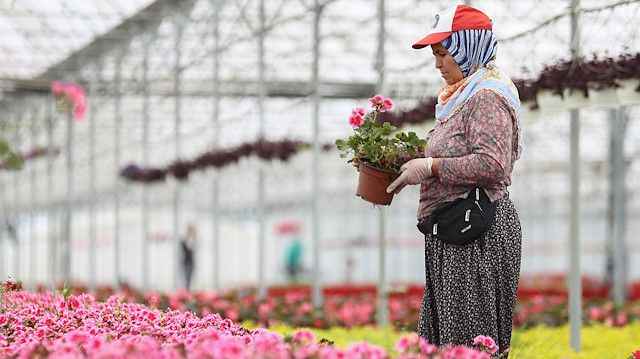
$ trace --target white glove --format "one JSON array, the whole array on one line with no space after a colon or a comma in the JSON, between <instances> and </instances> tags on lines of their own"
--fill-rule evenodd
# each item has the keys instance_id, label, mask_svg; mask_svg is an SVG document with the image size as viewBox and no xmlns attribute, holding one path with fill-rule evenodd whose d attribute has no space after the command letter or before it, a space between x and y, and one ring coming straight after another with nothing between
<instances>
[{"instance_id":1,"label":"white glove","mask_svg":"<svg viewBox=\"0 0 640 359\"><path fill-rule=\"evenodd\" d=\"M393 192L397 194L408 184L413 185L419 184L428 178L432 176L432 169L433 157L429 157L425 158L418 158L408 161L401 166L401 175L387 187L387 193Z\"/></svg>"}]
</instances>

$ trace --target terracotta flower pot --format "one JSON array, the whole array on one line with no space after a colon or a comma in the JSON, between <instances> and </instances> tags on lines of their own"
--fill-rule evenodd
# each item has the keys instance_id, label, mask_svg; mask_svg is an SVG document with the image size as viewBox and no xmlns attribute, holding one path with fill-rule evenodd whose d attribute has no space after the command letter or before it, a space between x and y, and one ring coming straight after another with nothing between
<instances>
[{"instance_id":1,"label":"terracotta flower pot","mask_svg":"<svg viewBox=\"0 0 640 359\"><path fill-rule=\"evenodd\" d=\"M361 163L359 166L359 180L356 195L371 203L381 205L391 205L394 193L386 193L386 188L397 178L399 174L391 171L383 170L379 169L367 164Z\"/></svg>"}]
</instances>

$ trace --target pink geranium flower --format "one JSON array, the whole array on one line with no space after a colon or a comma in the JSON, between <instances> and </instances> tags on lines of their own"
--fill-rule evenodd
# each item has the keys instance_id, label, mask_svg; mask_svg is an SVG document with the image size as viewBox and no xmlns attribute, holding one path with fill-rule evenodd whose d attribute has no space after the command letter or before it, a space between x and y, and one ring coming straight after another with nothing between
<instances>
[{"instance_id":1,"label":"pink geranium flower","mask_svg":"<svg viewBox=\"0 0 640 359\"><path fill-rule=\"evenodd\" d=\"M393 101L389 98L387 98L383 100L383 107L384 111L388 111L392 109L394 105Z\"/></svg>"},{"instance_id":2,"label":"pink geranium flower","mask_svg":"<svg viewBox=\"0 0 640 359\"><path fill-rule=\"evenodd\" d=\"M53 81L51 84L51 93L63 103L62 108L72 112L73 118L79 121L83 119L86 113L87 106L86 99L86 94L83 87L74 83L67 83L60 81Z\"/></svg>"},{"instance_id":3,"label":"pink geranium flower","mask_svg":"<svg viewBox=\"0 0 640 359\"><path fill-rule=\"evenodd\" d=\"M366 112L366 110L364 108L358 107L352 111L352 115L356 115L365 116Z\"/></svg>"},{"instance_id":4,"label":"pink geranium flower","mask_svg":"<svg viewBox=\"0 0 640 359\"><path fill-rule=\"evenodd\" d=\"M357 114L349 117L349 122L352 127L357 128L363 125L364 123L364 119L361 115Z\"/></svg>"},{"instance_id":5,"label":"pink geranium flower","mask_svg":"<svg viewBox=\"0 0 640 359\"><path fill-rule=\"evenodd\" d=\"M375 95L369 99L370 104L375 108L380 106L383 105L384 97L381 95Z\"/></svg>"}]
</instances>

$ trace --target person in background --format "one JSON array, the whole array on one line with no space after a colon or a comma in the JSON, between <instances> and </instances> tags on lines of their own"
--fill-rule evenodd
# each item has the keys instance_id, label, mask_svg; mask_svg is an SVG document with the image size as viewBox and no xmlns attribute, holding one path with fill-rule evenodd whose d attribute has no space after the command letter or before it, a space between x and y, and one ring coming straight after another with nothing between
<instances>
[{"instance_id":1,"label":"person in background","mask_svg":"<svg viewBox=\"0 0 640 359\"><path fill-rule=\"evenodd\" d=\"M195 267L195 257L194 253L197 240L197 231L195 226L193 223L189 223L187 227L186 235L181 238L180 243L181 261L182 269L182 273L184 277L184 285L187 290L190 290L191 286L192 275Z\"/></svg>"},{"instance_id":2,"label":"person in background","mask_svg":"<svg viewBox=\"0 0 640 359\"><path fill-rule=\"evenodd\" d=\"M285 263L287 275L290 282L297 282L299 274L302 270L302 265L301 261L303 248L302 243L299 237L295 237L290 243L287 248L285 255Z\"/></svg>"}]
</instances>

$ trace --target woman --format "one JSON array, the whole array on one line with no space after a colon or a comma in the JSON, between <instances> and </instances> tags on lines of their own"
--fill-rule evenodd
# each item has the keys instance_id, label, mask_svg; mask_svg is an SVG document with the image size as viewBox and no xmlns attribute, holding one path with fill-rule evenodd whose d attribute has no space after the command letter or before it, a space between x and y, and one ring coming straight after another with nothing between
<instances>
[{"instance_id":1,"label":"woman","mask_svg":"<svg viewBox=\"0 0 640 359\"><path fill-rule=\"evenodd\" d=\"M418 218L419 222L427 220L434 210L443 204L463 197L476 186L482 187L496 208L495 219L484 234L469 244L462 246L446 244L430 234L425 235L426 288L418 326L418 334L434 344L471 344L477 335L491 336L498 344L500 354L509 349L512 329L512 316L519 276L522 237L519 217L507 191L514 162L520 157L521 151L518 114L520 103L517 91L511 80L496 67L494 62L497 46L490 19L483 13L471 7L460 5L455 8L436 16L436 23L431 33L413 45L417 49L431 45L436 65L446 83L438 96L435 127L427 135L428 144L424 158L413 159L402 166L402 174L386 190L397 193L408 184L421 184Z\"/></svg>"}]
</instances>

